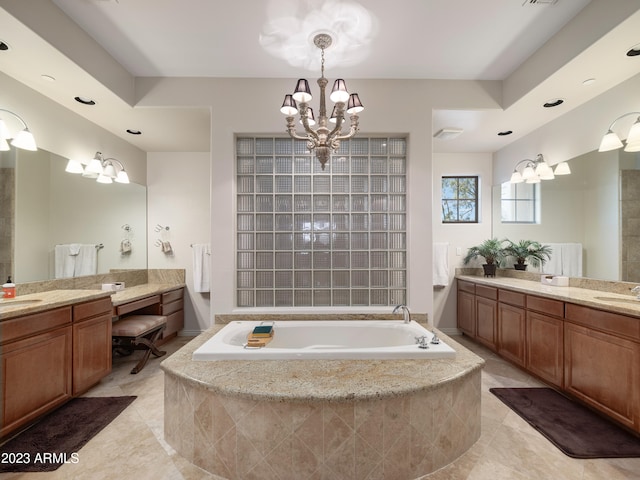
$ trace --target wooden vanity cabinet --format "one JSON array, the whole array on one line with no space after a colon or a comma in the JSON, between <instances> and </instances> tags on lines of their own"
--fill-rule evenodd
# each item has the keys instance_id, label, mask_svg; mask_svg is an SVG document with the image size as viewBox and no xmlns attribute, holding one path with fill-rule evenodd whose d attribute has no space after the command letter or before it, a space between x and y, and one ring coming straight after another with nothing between
<instances>
[{"instance_id":1,"label":"wooden vanity cabinet","mask_svg":"<svg viewBox=\"0 0 640 480\"><path fill-rule=\"evenodd\" d=\"M567 303L566 308L566 321L564 325L565 345L565 361L564 365L565 389L571 394L604 412L621 423L640 432L640 319Z\"/></svg>"},{"instance_id":2,"label":"wooden vanity cabinet","mask_svg":"<svg viewBox=\"0 0 640 480\"><path fill-rule=\"evenodd\" d=\"M2 403L0 411L0 437L3 437L70 399L72 395L72 323L71 306L24 316L1 322L2 336L0 343L0 369L2 392Z\"/></svg>"},{"instance_id":3,"label":"wooden vanity cabinet","mask_svg":"<svg viewBox=\"0 0 640 480\"><path fill-rule=\"evenodd\" d=\"M167 325L162 335L162 340L165 341L176 336L178 332L184 328L184 291L183 287L178 289L163 293L161 297L161 314L167 316Z\"/></svg>"},{"instance_id":4,"label":"wooden vanity cabinet","mask_svg":"<svg viewBox=\"0 0 640 480\"><path fill-rule=\"evenodd\" d=\"M176 336L178 332L184 328L184 288L181 287L176 289L165 292L159 295L154 296L154 302L149 304L143 308L137 308L132 310L129 306L131 304L126 304L118 307L118 313L121 314L121 310L125 313L130 313L154 315L163 315L167 317L167 325L161 336L160 341L156 343L159 345Z\"/></svg>"},{"instance_id":5,"label":"wooden vanity cabinet","mask_svg":"<svg viewBox=\"0 0 640 480\"><path fill-rule=\"evenodd\" d=\"M476 331L475 298L475 285L474 283L458 280L457 283L457 325L460 330L467 335L475 339Z\"/></svg>"},{"instance_id":6,"label":"wooden vanity cabinet","mask_svg":"<svg viewBox=\"0 0 640 480\"><path fill-rule=\"evenodd\" d=\"M94 385L111 372L112 364L112 342L111 338L112 316L112 305L110 297L79 304L73 306L73 396L84 392Z\"/></svg>"},{"instance_id":7,"label":"wooden vanity cabinet","mask_svg":"<svg viewBox=\"0 0 640 480\"><path fill-rule=\"evenodd\" d=\"M496 288L483 285L476 285L476 296L475 300L476 320L476 339L483 344L492 350L497 350L497 310L497 295L498 289Z\"/></svg>"},{"instance_id":8,"label":"wooden vanity cabinet","mask_svg":"<svg viewBox=\"0 0 640 480\"><path fill-rule=\"evenodd\" d=\"M564 332L563 328L564 320L564 302L531 295L527 295L526 332L526 360L525 367L531 372L552 385L562 388L564 383Z\"/></svg>"},{"instance_id":9,"label":"wooden vanity cabinet","mask_svg":"<svg viewBox=\"0 0 640 480\"><path fill-rule=\"evenodd\" d=\"M497 349L499 354L516 364L520 366L525 366L526 334L525 294L503 289L499 289L498 294L498 333Z\"/></svg>"}]
</instances>

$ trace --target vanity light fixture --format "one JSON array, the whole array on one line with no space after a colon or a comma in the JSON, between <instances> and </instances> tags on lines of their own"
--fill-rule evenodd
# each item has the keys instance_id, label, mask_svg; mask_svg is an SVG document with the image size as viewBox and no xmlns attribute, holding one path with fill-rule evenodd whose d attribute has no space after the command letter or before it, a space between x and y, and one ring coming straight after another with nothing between
<instances>
[{"instance_id":1,"label":"vanity light fixture","mask_svg":"<svg viewBox=\"0 0 640 480\"><path fill-rule=\"evenodd\" d=\"M109 184L114 182L128 184L130 181L122 163L118 160L114 158L104 158L101 152L96 152L95 156L85 166L81 161L70 159L67 164L65 171L69 173L80 174L84 177L89 178L95 178L98 183L102 183Z\"/></svg>"},{"instance_id":2,"label":"vanity light fixture","mask_svg":"<svg viewBox=\"0 0 640 480\"><path fill-rule=\"evenodd\" d=\"M617 134L612 130L617 121L628 116L637 116L636 120L632 125L626 137L626 145L623 151L630 152L636 152L640 151L640 112L629 112L617 117L610 125L607 132L602 138L598 152L605 152L621 148L624 145Z\"/></svg>"},{"instance_id":3,"label":"vanity light fixture","mask_svg":"<svg viewBox=\"0 0 640 480\"><path fill-rule=\"evenodd\" d=\"M510 179L510 183L540 183L541 180L550 180L555 178L555 175L565 175L571 173L568 164L564 162L559 163L554 170L544 159L543 154L538 154L535 159L525 159L518 162L515 167Z\"/></svg>"},{"instance_id":4,"label":"vanity light fixture","mask_svg":"<svg viewBox=\"0 0 640 480\"><path fill-rule=\"evenodd\" d=\"M21 122L23 129L13 136L9 130L5 122L0 117L0 151L6 151L10 150L9 143L6 141L12 138L11 145L26 150L33 151L37 151L36 143L33 135L30 131L25 121L17 114L9 110L0 107L0 112L4 112L13 116Z\"/></svg>"}]
</instances>

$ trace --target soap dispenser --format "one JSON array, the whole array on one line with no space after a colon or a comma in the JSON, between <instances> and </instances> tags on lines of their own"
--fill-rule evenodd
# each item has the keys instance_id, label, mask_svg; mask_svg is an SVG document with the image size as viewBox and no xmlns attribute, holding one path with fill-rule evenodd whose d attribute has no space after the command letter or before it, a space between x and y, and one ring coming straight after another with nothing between
<instances>
[{"instance_id":1,"label":"soap dispenser","mask_svg":"<svg viewBox=\"0 0 640 480\"><path fill-rule=\"evenodd\" d=\"M13 298L15 297L16 289L15 283L12 282L11 277L12 276L9 276L6 283L2 285L2 289L4 293L4 298Z\"/></svg>"}]
</instances>

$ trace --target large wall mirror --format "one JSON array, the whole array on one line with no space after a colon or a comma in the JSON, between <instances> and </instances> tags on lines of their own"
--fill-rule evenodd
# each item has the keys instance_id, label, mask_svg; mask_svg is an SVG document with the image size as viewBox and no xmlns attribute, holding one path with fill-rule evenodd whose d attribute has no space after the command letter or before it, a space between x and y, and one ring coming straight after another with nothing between
<instances>
[{"instance_id":1,"label":"large wall mirror","mask_svg":"<svg viewBox=\"0 0 640 480\"><path fill-rule=\"evenodd\" d=\"M146 187L135 184L99 184L95 180L65 172L67 159L43 150L35 152L13 149L8 152L0 152L0 186L2 190L1 206L4 212L0 217L2 232L0 239L0 278L3 282L9 273L17 283L48 280L58 277L54 260L56 245L80 244L96 246L97 258L96 273L106 273L113 269L147 269L146 212ZM130 245L130 250L124 253L121 248L126 239Z\"/></svg>"},{"instance_id":2,"label":"large wall mirror","mask_svg":"<svg viewBox=\"0 0 640 480\"><path fill-rule=\"evenodd\" d=\"M539 241L543 243L580 243L582 247L582 276L602 280L640 282L640 154L617 151L600 153L596 151L587 153L568 161L572 174L565 176L557 176L552 180L543 180L540 184L540 224L510 224L501 222L500 186L493 186L492 204L492 232L494 237L510 239L516 241L525 239Z\"/></svg>"}]
</instances>

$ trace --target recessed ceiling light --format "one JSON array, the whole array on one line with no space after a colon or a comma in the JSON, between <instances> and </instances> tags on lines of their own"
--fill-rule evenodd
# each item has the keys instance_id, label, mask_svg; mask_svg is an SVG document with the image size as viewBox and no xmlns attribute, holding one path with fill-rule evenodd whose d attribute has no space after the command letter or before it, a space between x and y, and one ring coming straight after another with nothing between
<instances>
[{"instance_id":1,"label":"recessed ceiling light","mask_svg":"<svg viewBox=\"0 0 640 480\"><path fill-rule=\"evenodd\" d=\"M444 140L449 140L453 139L457 137L463 133L463 129L455 128L443 128L434 134L433 137Z\"/></svg>"},{"instance_id":2,"label":"recessed ceiling light","mask_svg":"<svg viewBox=\"0 0 640 480\"><path fill-rule=\"evenodd\" d=\"M626 53L627 56L632 57L640 55L640 44L637 44L630 48Z\"/></svg>"},{"instance_id":3,"label":"recessed ceiling light","mask_svg":"<svg viewBox=\"0 0 640 480\"><path fill-rule=\"evenodd\" d=\"M514 132L511 130L507 130L496 133L499 136L506 136L511 134Z\"/></svg>"},{"instance_id":4,"label":"recessed ceiling light","mask_svg":"<svg viewBox=\"0 0 640 480\"><path fill-rule=\"evenodd\" d=\"M555 107L560 105L565 102L563 101L565 100L559 98L557 99L550 100L542 105L544 106L542 107L549 108Z\"/></svg>"},{"instance_id":5,"label":"recessed ceiling light","mask_svg":"<svg viewBox=\"0 0 640 480\"><path fill-rule=\"evenodd\" d=\"M85 105L95 105L96 103L95 101L87 97L86 97L77 96L73 98L78 102Z\"/></svg>"},{"instance_id":6,"label":"recessed ceiling light","mask_svg":"<svg viewBox=\"0 0 640 480\"><path fill-rule=\"evenodd\" d=\"M140 135L143 133L139 130L131 129L126 129L126 132L133 135Z\"/></svg>"},{"instance_id":7,"label":"recessed ceiling light","mask_svg":"<svg viewBox=\"0 0 640 480\"><path fill-rule=\"evenodd\" d=\"M55 82L56 78L50 75L42 74L41 77L44 80L50 82Z\"/></svg>"},{"instance_id":8,"label":"recessed ceiling light","mask_svg":"<svg viewBox=\"0 0 640 480\"><path fill-rule=\"evenodd\" d=\"M587 86L594 84L596 81L596 79L594 78L587 78L589 79L585 79L582 83L582 85Z\"/></svg>"},{"instance_id":9,"label":"recessed ceiling light","mask_svg":"<svg viewBox=\"0 0 640 480\"><path fill-rule=\"evenodd\" d=\"M6 51L10 49L9 45L3 41L0 40L0 51Z\"/></svg>"}]
</instances>

